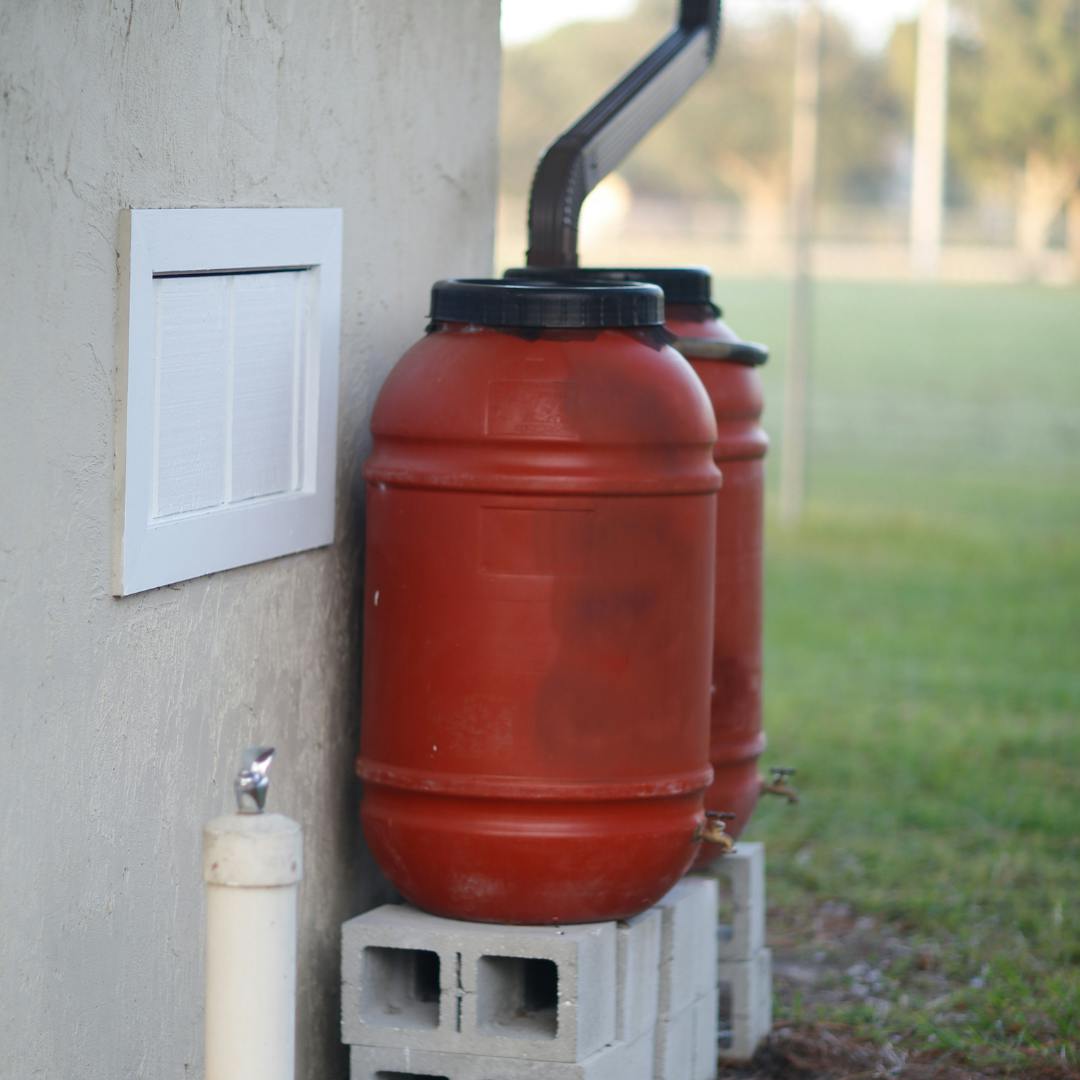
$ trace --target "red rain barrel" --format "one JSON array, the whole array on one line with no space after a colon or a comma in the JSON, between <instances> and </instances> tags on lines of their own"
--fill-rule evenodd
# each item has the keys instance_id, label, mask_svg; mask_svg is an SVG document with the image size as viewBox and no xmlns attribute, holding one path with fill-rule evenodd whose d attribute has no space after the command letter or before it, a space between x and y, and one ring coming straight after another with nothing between
<instances>
[{"instance_id":1,"label":"red rain barrel","mask_svg":"<svg viewBox=\"0 0 1080 1080\"><path fill-rule=\"evenodd\" d=\"M716 593L713 645L710 754L715 776L706 797L706 809L735 814L726 829L737 837L755 808L761 785L756 762L766 746L762 725L763 518L765 434L759 423L764 402L757 368L769 355L764 347L743 341L721 319L719 309L711 302L711 275L705 267L675 268L594 268L557 271L530 268L508 271L508 280L526 280L543 275L576 282L609 280L649 282L665 292L666 325L704 385L715 414L719 434L714 456L725 480L717 501ZM718 858L721 850L706 845L698 855L697 866Z\"/></svg>"},{"instance_id":2,"label":"red rain barrel","mask_svg":"<svg viewBox=\"0 0 1080 1080\"><path fill-rule=\"evenodd\" d=\"M717 432L709 402L686 360L664 342L662 293L649 285L574 286L461 280L434 285L430 331L395 366L376 401L372 422L374 449L366 467L367 494L363 716L358 772L364 782L362 817L365 836L380 867L408 900L431 913L472 920L535 924L609 920L629 916L655 903L695 860L703 823L703 795L712 775L708 760L710 637L713 614L715 506L720 477L711 455Z\"/></svg>"}]
</instances>

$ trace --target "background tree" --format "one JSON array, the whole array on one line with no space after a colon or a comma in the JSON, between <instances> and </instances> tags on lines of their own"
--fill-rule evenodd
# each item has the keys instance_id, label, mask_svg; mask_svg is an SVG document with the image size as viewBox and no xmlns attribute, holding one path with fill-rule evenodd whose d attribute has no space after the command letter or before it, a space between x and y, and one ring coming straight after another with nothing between
<instances>
[{"instance_id":1,"label":"background tree","mask_svg":"<svg viewBox=\"0 0 1080 1080\"><path fill-rule=\"evenodd\" d=\"M1080 259L1080 0L952 0L959 24L951 46L948 143L951 167L957 179L984 190L1005 184L1013 191L1017 211L1017 244L1031 269L1038 267L1051 225L1069 204L1071 244ZM889 52L893 84L910 103L913 87L915 38L913 24L896 28Z\"/></svg>"},{"instance_id":2,"label":"background tree","mask_svg":"<svg viewBox=\"0 0 1080 1080\"><path fill-rule=\"evenodd\" d=\"M742 21L727 20L717 63L619 169L636 193L661 197L736 200L742 208L746 238L752 243L766 244L780 240L786 215L792 99L794 20L788 13ZM621 21L569 25L541 40L510 50L503 90L503 191L525 197L537 160L548 143L669 29L673 10L670 0L642 0L634 16ZM875 202L893 187L897 147L903 139L903 111L889 83L884 56L860 51L841 21L827 17L823 43L820 189L825 200Z\"/></svg>"}]
</instances>

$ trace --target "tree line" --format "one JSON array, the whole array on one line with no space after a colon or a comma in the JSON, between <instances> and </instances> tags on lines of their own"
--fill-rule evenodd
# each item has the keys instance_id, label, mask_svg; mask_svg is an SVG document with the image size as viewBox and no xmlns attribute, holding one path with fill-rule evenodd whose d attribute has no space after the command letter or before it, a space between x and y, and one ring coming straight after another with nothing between
<instances>
[{"instance_id":1,"label":"tree line","mask_svg":"<svg viewBox=\"0 0 1080 1080\"><path fill-rule=\"evenodd\" d=\"M1035 262L1053 228L1065 216L1071 246L1080 260L1080 0L951 0L947 203L956 207L1008 202L1015 208L1017 245ZM783 220L788 186L795 6L750 20L727 19L718 63L619 169L636 193L658 197L734 200L741 206L746 238L766 240ZM821 55L819 198L826 203L877 206L902 204L907 198L916 49L916 24L898 23L885 49L865 49L826 4ZM534 166L547 143L668 30L672 12L671 0L641 0L635 16L620 22L570 24L541 40L514 48L508 57L503 92L503 190L526 195Z\"/></svg>"}]
</instances>

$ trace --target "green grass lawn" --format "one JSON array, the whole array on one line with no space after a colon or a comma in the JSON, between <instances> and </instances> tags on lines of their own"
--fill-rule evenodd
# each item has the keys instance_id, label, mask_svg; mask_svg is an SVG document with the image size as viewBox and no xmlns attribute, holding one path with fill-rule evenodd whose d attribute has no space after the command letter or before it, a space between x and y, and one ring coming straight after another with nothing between
<instances>
[{"instance_id":1,"label":"green grass lawn","mask_svg":"<svg viewBox=\"0 0 1080 1080\"><path fill-rule=\"evenodd\" d=\"M803 523L787 530L772 516L768 533L766 663L767 763L795 764L804 802L791 809L775 800L762 807L746 836L768 844L771 923L778 953L819 973L803 984L778 978L783 1019L836 1022L912 1053L940 1050L964 1068L1005 1076L1080 1066L1080 292L1045 288L822 284L817 292L808 503ZM736 329L775 348L766 376L774 497L788 292L780 283L719 281L716 293Z\"/></svg>"}]
</instances>

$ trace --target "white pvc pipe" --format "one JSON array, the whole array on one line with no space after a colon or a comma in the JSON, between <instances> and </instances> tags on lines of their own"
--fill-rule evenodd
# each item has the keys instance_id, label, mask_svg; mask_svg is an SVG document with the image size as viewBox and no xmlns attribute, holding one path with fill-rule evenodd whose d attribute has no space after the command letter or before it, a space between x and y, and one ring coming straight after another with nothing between
<instances>
[{"instance_id":1,"label":"white pvc pipe","mask_svg":"<svg viewBox=\"0 0 1080 1080\"><path fill-rule=\"evenodd\" d=\"M293 1080L295 1072L295 1007L298 886L302 876L302 832L297 822L278 814L239 813L214 819L204 827L203 871L207 889L205 1080Z\"/></svg>"}]
</instances>

